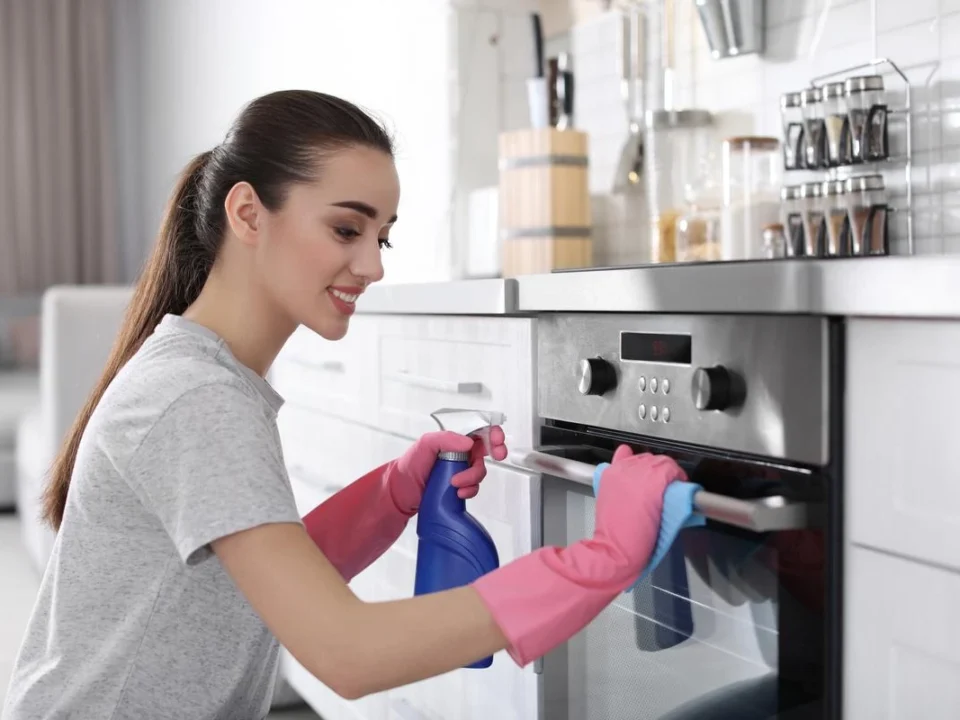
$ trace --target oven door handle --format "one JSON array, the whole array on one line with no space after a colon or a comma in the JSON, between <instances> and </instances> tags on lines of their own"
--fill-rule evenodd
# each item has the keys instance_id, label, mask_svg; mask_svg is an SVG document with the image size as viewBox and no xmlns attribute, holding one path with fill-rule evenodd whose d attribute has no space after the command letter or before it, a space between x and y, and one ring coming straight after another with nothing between
<instances>
[{"instance_id":1,"label":"oven door handle","mask_svg":"<svg viewBox=\"0 0 960 720\"><path fill-rule=\"evenodd\" d=\"M704 517L713 521L757 532L765 532L804 529L819 526L822 522L822 505L790 500L781 496L773 496L757 499L739 499L701 490L694 494L693 502L695 511ZM527 471L534 471L593 488L593 474L597 466L536 451L511 449L508 457L502 462Z\"/></svg>"}]
</instances>

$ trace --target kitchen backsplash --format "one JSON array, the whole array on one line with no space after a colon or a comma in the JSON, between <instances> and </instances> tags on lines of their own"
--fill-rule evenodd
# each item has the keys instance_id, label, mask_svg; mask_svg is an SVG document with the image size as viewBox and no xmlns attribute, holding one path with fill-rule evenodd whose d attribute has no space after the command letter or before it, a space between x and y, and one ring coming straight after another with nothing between
<instances>
[{"instance_id":1,"label":"kitchen backsplash","mask_svg":"<svg viewBox=\"0 0 960 720\"><path fill-rule=\"evenodd\" d=\"M716 147L725 136L736 134L781 135L779 100L782 93L801 90L816 77L885 56L897 64L911 80L913 115L913 218L917 253L960 253L960 43L950 41L960 37L960 0L877 0L875 18L868 0L768 0L765 54L717 61L710 58L693 1L676 2L676 108L699 107L717 114ZM619 93L618 37L619 13L610 12L572 29L570 40L577 80L575 125L590 134L590 179L598 264L626 264L650 257L644 198L610 195L619 152L627 133L627 118ZM892 206L905 208L905 163L894 160L884 172ZM905 157L906 126L904 114L890 119L891 153ZM893 214L892 253L906 252L906 213ZM893 76L886 76L890 109L903 106L903 84ZM785 185L804 181L787 175Z\"/></svg>"}]
</instances>

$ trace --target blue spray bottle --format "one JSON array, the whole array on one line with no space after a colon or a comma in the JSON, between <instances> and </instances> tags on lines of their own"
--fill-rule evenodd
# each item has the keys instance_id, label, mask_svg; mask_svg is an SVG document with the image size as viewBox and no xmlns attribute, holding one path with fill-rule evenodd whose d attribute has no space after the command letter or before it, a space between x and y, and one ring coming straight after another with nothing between
<instances>
[{"instance_id":1,"label":"blue spray bottle","mask_svg":"<svg viewBox=\"0 0 960 720\"><path fill-rule=\"evenodd\" d=\"M418 513L417 532L419 539L417 555L414 595L422 595L467 585L499 567L499 559L496 547L488 532L466 509L465 501L457 496L458 489L450 483L453 476L469 467L469 453L441 452L429 476ZM442 430L450 430L465 435L481 434L489 427L502 424L505 419L502 413L457 409L442 409L430 414ZM472 668L486 668L492 665L492 656L466 667Z\"/></svg>"}]
</instances>

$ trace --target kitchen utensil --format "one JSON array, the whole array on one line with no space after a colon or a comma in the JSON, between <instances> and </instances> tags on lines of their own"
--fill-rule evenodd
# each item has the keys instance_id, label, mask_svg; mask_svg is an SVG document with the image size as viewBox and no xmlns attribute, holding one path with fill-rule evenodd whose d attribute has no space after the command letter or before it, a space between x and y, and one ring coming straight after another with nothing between
<instances>
[{"instance_id":1,"label":"kitchen utensil","mask_svg":"<svg viewBox=\"0 0 960 720\"><path fill-rule=\"evenodd\" d=\"M780 216L779 141L773 137L739 136L723 140L722 155L723 209L721 215L721 241L724 260L742 260L759 259L763 257L762 232L764 227L778 222Z\"/></svg>"},{"instance_id":2,"label":"kitchen utensil","mask_svg":"<svg viewBox=\"0 0 960 720\"><path fill-rule=\"evenodd\" d=\"M499 567L499 558L495 544L486 529L466 510L465 501L458 496L458 489L450 483L453 476L469 468L470 453L441 452L429 476L418 512L417 533L419 538L416 563L414 595L422 595L467 585ZM502 424L505 418L502 413L459 409L443 409L430 414L442 430L453 430L466 436L481 433L489 427ZM486 668L492 666L492 656L467 666L471 668Z\"/></svg>"},{"instance_id":3,"label":"kitchen utensil","mask_svg":"<svg viewBox=\"0 0 960 720\"><path fill-rule=\"evenodd\" d=\"M499 221L504 277L563 269L589 267L592 263L591 212L588 178L588 136L582 131L548 128L505 132L500 135Z\"/></svg>"},{"instance_id":4,"label":"kitchen utensil","mask_svg":"<svg viewBox=\"0 0 960 720\"><path fill-rule=\"evenodd\" d=\"M699 17L713 58L720 59L756 53L762 53L764 49L764 0L695 0Z\"/></svg>"},{"instance_id":5,"label":"kitchen utensil","mask_svg":"<svg viewBox=\"0 0 960 720\"><path fill-rule=\"evenodd\" d=\"M527 79L527 89L530 123L533 128L546 128L550 123L550 96L547 79L545 75L545 61L543 53L543 37L540 13L531 13L531 20L534 51L533 76Z\"/></svg>"},{"instance_id":6,"label":"kitchen utensil","mask_svg":"<svg viewBox=\"0 0 960 720\"><path fill-rule=\"evenodd\" d=\"M845 181L846 193L846 203L850 234L850 249L852 255L889 255L888 227L887 218L889 211L886 201L883 175L875 174L849 178Z\"/></svg>"},{"instance_id":7,"label":"kitchen utensil","mask_svg":"<svg viewBox=\"0 0 960 720\"><path fill-rule=\"evenodd\" d=\"M561 130L573 129L574 89L574 78L570 53L559 53L557 65L556 92L557 98L558 117L556 127Z\"/></svg>"},{"instance_id":8,"label":"kitchen utensil","mask_svg":"<svg viewBox=\"0 0 960 720\"><path fill-rule=\"evenodd\" d=\"M532 12L531 17L533 35L534 55L534 77L539 78L544 77L544 41L541 17L538 12Z\"/></svg>"},{"instance_id":9,"label":"kitchen utensil","mask_svg":"<svg viewBox=\"0 0 960 720\"><path fill-rule=\"evenodd\" d=\"M780 100L781 114L781 120L783 131L783 144L784 166L786 170L801 169L804 165L804 152L803 148L804 136L804 126L801 108L801 95L797 92L790 92L782 95Z\"/></svg>"},{"instance_id":10,"label":"kitchen utensil","mask_svg":"<svg viewBox=\"0 0 960 720\"><path fill-rule=\"evenodd\" d=\"M644 160L644 135L643 131L644 99L644 68L643 57L645 50L643 40L645 36L646 19L636 7L631 7L630 13L621 17L621 31L619 35L620 48L621 92L628 121L628 136L621 150L613 185L614 192L623 192L638 185L642 176Z\"/></svg>"},{"instance_id":11,"label":"kitchen utensil","mask_svg":"<svg viewBox=\"0 0 960 720\"><path fill-rule=\"evenodd\" d=\"M852 153L854 162L872 162L886 160L889 156L889 143L887 125L888 108L884 102L884 80L878 74L848 78L845 82L845 90L852 141Z\"/></svg>"}]
</instances>

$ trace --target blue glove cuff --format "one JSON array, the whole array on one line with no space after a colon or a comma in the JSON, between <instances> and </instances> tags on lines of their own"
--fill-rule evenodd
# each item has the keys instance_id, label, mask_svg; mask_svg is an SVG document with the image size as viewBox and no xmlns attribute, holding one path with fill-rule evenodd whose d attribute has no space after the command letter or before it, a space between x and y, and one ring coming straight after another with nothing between
<instances>
[{"instance_id":1,"label":"blue glove cuff","mask_svg":"<svg viewBox=\"0 0 960 720\"><path fill-rule=\"evenodd\" d=\"M703 488L698 484L682 481L674 481L668 485L664 493L661 521L655 548L650 560L638 579L626 592L631 592L657 567L669 551L681 530L685 528L703 526L707 520L695 511L693 500L696 493ZM598 494L602 473L609 467L609 463L602 463L595 468L593 479L594 494Z\"/></svg>"}]
</instances>

